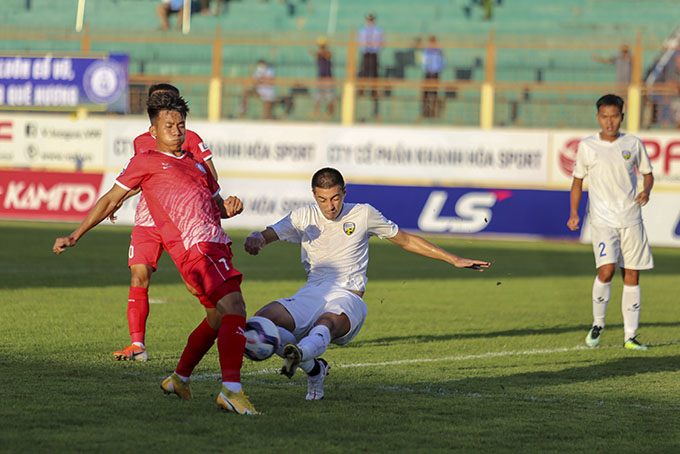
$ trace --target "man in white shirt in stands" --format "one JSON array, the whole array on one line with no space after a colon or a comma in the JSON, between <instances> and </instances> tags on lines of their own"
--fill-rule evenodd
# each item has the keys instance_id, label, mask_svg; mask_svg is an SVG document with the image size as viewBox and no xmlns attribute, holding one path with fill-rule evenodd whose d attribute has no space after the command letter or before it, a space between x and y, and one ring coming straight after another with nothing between
<instances>
[{"instance_id":1,"label":"man in white shirt in stands","mask_svg":"<svg viewBox=\"0 0 680 454\"><path fill-rule=\"evenodd\" d=\"M298 366L308 374L308 387L307 400L318 400L324 397L323 383L330 367L321 356L330 343L341 345L348 343L357 335L367 314L367 307L363 300L367 277L369 237L374 236L391 241L406 250L424 256L444 261L458 268L469 268L480 271L490 266L490 262L462 258L443 250L420 237L403 231L369 204L344 203L346 192L343 176L336 169L324 168L316 172L312 179L312 191L316 202L296 209L275 224L260 232L252 232L245 242L245 250L255 256L265 245L278 240L301 243L303 265L308 275L307 282L294 296L271 302L255 314L271 319L279 328L281 345L276 353L285 359L281 373L291 378Z\"/></svg>"},{"instance_id":2,"label":"man in white shirt in stands","mask_svg":"<svg viewBox=\"0 0 680 454\"><path fill-rule=\"evenodd\" d=\"M597 119L602 129L599 133L585 138L579 143L570 196L570 216L566 225L572 230L577 230L579 226L578 208L583 190L583 178L589 176L589 197L588 216L590 221L597 274L593 285L592 296L594 321L585 341L589 347L597 347L605 324L605 315L611 292L611 282L618 264L621 268L623 276L622 309L624 324L624 348L636 350L648 350L646 346L636 340L636 333L639 324L641 297L639 282L639 271L654 268L653 259L641 215L641 207L648 203L654 180L649 157L640 139L620 132L624 102L621 97L610 94L602 97L597 101ZM636 170L642 175L643 189L638 193Z\"/></svg>"}]
</instances>

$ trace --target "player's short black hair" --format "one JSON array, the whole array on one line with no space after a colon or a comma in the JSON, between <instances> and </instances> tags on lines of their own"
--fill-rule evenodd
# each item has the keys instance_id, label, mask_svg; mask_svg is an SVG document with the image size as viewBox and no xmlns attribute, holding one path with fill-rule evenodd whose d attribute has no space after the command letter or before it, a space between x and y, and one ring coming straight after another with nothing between
<instances>
[{"instance_id":1,"label":"player's short black hair","mask_svg":"<svg viewBox=\"0 0 680 454\"><path fill-rule=\"evenodd\" d=\"M343 189L345 188L345 184L344 179L341 173L337 170L333 168L327 167L319 170L313 175L312 182L312 189L319 188L324 189L328 189L339 185Z\"/></svg>"},{"instance_id":2,"label":"player's short black hair","mask_svg":"<svg viewBox=\"0 0 680 454\"><path fill-rule=\"evenodd\" d=\"M624 100L620 96L612 94L607 94L598 99L596 103L596 108L599 113L600 106L614 106L618 107L621 113L623 113Z\"/></svg>"},{"instance_id":3,"label":"player's short black hair","mask_svg":"<svg viewBox=\"0 0 680 454\"><path fill-rule=\"evenodd\" d=\"M160 84L155 84L150 86L148 90L148 96L150 97L154 92L161 91L169 91L173 92L179 96L180 92L178 88L170 84L166 83L158 83Z\"/></svg>"},{"instance_id":4,"label":"player's short black hair","mask_svg":"<svg viewBox=\"0 0 680 454\"><path fill-rule=\"evenodd\" d=\"M171 91L159 91L152 94L147 100L147 113L151 122L153 123L154 119L158 116L161 111L166 110L179 112L185 120L189 110L189 108L185 100L178 94L174 93Z\"/></svg>"}]
</instances>

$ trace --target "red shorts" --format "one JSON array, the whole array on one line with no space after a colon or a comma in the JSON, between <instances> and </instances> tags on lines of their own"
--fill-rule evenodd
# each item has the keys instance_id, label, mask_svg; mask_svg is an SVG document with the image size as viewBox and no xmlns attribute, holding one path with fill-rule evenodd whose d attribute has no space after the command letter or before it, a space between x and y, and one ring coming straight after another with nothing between
<instances>
[{"instance_id":1,"label":"red shorts","mask_svg":"<svg viewBox=\"0 0 680 454\"><path fill-rule=\"evenodd\" d=\"M233 255L229 246L225 244L209 242L202 242L191 247L183 257L181 263L176 263L181 275L188 284L198 291L201 303L208 308L215 308L218 301L227 294L241 291L240 286L243 277L241 273L233 267L231 260Z\"/></svg>"},{"instance_id":2,"label":"red shorts","mask_svg":"<svg viewBox=\"0 0 680 454\"><path fill-rule=\"evenodd\" d=\"M157 268L157 264L163 250L162 241L160 236L156 227L147 227L135 226L132 231L129 252L128 266L141 264L151 266L155 272Z\"/></svg>"}]
</instances>

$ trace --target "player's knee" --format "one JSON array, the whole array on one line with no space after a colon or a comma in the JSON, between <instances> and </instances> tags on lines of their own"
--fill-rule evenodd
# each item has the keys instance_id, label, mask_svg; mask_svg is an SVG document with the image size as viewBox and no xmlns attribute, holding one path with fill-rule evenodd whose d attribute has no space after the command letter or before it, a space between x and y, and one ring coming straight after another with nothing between
<instances>
[{"instance_id":1,"label":"player's knee","mask_svg":"<svg viewBox=\"0 0 680 454\"><path fill-rule=\"evenodd\" d=\"M348 316L344 313L340 314L326 313L319 318L315 324L316 326L323 325L329 329L331 335L331 339L337 339L346 335L349 331L351 327L351 323Z\"/></svg>"},{"instance_id":2,"label":"player's knee","mask_svg":"<svg viewBox=\"0 0 680 454\"><path fill-rule=\"evenodd\" d=\"M275 301L265 306L256 312L255 315L267 318L274 322L274 324L292 332L295 328L295 324L293 318L283 306L279 302Z\"/></svg>"},{"instance_id":3,"label":"player's knee","mask_svg":"<svg viewBox=\"0 0 680 454\"><path fill-rule=\"evenodd\" d=\"M246 316L245 302L240 292L232 292L222 297L217 303L217 308L222 315L231 315L229 314L237 315Z\"/></svg>"},{"instance_id":4,"label":"player's knee","mask_svg":"<svg viewBox=\"0 0 680 454\"><path fill-rule=\"evenodd\" d=\"M639 284L639 272L638 270L634 270L622 269L623 281L625 285L631 286L635 286Z\"/></svg>"},{"instance_id":5,"label":"player's knee","mask_svg":"<svg viewBox=\"0 0 680 454\"><path fill-rule=\"evenodd\" d=\"M615 270L615 266L612 266L607 265L600 267L598 270L598 278L601 282L606 283L610 282L612 279L614 275Z\"/></svg>"},{"instance_id":6,"label":"player's knee","mask_svg":"<svg viewBox=\"0 0 680 454\"><path fill-rule=\"evenodd\" d=\"M144 265L134 265L130 267L131 273L131 286L136 287L148 288L150 284L150 280L153 270L151 267Z\"/></svg>"}]
</instances>

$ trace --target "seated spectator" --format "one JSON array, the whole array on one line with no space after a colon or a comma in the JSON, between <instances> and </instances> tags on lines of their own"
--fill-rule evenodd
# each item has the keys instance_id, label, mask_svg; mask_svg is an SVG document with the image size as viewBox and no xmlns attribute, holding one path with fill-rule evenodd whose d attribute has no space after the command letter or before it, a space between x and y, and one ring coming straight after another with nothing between
<instances>
[{"instance_id":1,"label":"seated spectator","mask_svg":"<svg viewBox=\"0 0 680 454\"><path fill-rule=\"evenodd\" d=\"M257 94L263 103L263 117L266 119L273 119L273 106L276 99L276 89L273 84L274 76L274 69L264 60L258 60L256 69L253 75L253 86L245 90L243 96L241 110L241 116L245 115L247 111L248 101L250 95Z\"/></svg>"},{"instance_id":2,"label":"seated spectator","mask_svg":"<svg viewBox=\"0 0 680 454\"><path fill-rule=\"evenodd\" d=\"M169 16L173 14L178 14L176 25L177 29L182 28L183 14L183 10L184 0L161 0L161 4L157 5L157 12L161 25L162 30L169 30Z\"/></svg>"}]
</instances>

